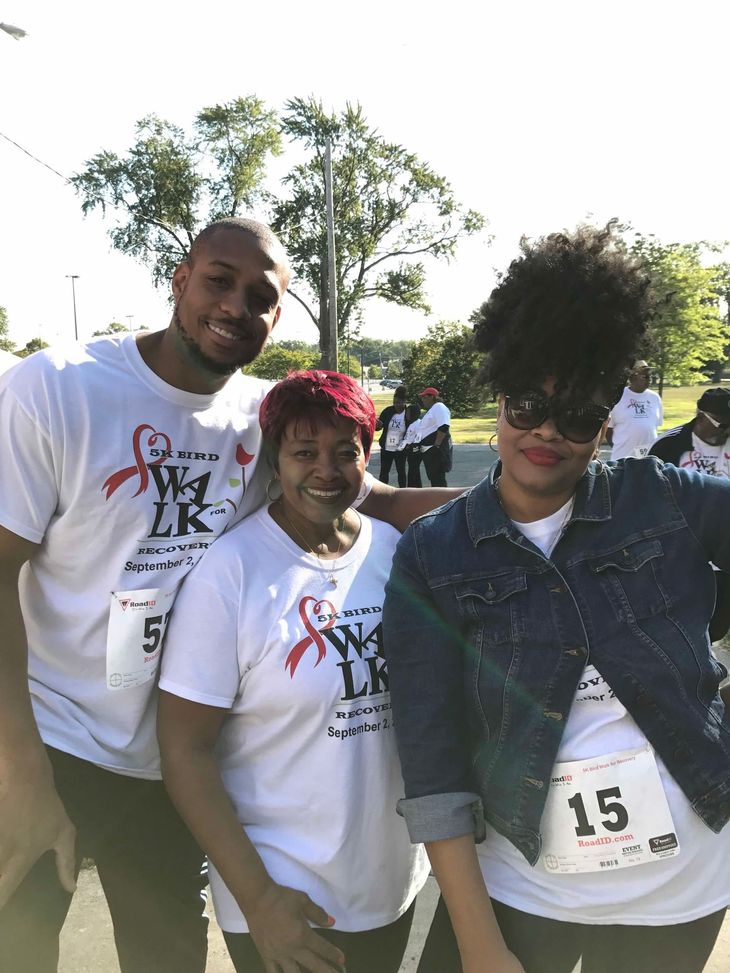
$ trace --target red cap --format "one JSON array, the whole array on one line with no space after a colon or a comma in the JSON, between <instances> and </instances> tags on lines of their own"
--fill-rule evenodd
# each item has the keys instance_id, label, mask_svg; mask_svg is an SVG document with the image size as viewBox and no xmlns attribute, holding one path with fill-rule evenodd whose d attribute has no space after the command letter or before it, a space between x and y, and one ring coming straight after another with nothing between
<instances>
[{"instance_id":1,"label":"red cap","mask_svg":"<svg viewBox=\"0 0 730 973\"><path fill-rule=\"evenodd\" d=\"M437 397L439 396L439 390L433 387L428 387L419 392L419 396L427 395Z\"/></svg>"}]
</instances>

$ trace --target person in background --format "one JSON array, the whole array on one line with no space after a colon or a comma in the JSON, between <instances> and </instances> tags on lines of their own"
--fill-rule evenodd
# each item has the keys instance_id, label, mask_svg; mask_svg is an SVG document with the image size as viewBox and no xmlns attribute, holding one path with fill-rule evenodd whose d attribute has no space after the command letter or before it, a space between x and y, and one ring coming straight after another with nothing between
<instances>
[{"instance_id":1,"label":"person in background","mask_svg":"<svg viewBox=\"0 0 730 973\"><path fill-rule=\"evenodd\" d=\"M419 406L414 403L406 407L407 427L406 434L399 447L405 458L407 466L407 487L422 488L422 483L420 472L421 457L420 448L420 429L421 423Z\"/></svg>"},{"instance_id":2,"label":"person in background","mask_svg":"<svg viewBox=\"0 0 730 973\"><path fill-rule=\"evenodd\" d=\"M446 487L447 466L450 470L449 458L451 441L450 432L450 412L439 396L439 390L434 387L427 387L418 394L425 410L419 430L420 451L426 473L432 486L437 487Z\"/></svg>"},{"instance_id":3,"label":"person in background","mask_svg":"<svg viewBox=\"0 0 730 973\"><path fill-rule=\"evenodd\" d=\"M606 443L612 447L611 460L617 460L630 457L639 458L646 456L657 436L658 430L663 422L663 409L661 397L649 387L651 376L651 368L645 360L637 360L632 367L627 384L618 403L613 407L606 434Z\"/></svg>"},{"instance_id":4,"label":"person in background","mask_svg":"<svg viewBox=\"0 0 730 973\"><path fill-rule=\"evenodd\" d=\"M707 389L697 401L697 414L689 422L668 431L658 438L649 452L663 461L682 468L695 470L713 476L730 477L730 390L720 387ZM730 574L716 570L715 575L717 594L715 609L709 631L713 643L722 638L730 628Z\"/></svg>"},{"instance_id":5,"label":"person in background","mask_svg":"<svg viewBox=\"0 0 730 973\"><path fill-rule=\"evenodd\" d=\"M318 973L346 964L348 973L398 973L407 942L416 895L429 873L423 848L411 845L405 824L394 811L403 787L390 712L387 671L381 651L384 586L399 533L349 508L361 490L376 419L371 399L350 376L324 371L291 373L263 401L260 416L263 438L276 472L269 489L274 501L217 541L180 591L169 627L160 684L159 732L165 781L177 807L210 858L214 903L236 970L245 973L304 970Z\"/></svg>"},{"instance_id":6,"label":"person in background","mask_svg":"<svg viewBox=\"0 0 730 973\"><path fill-rule=\"evenodd\" d=\"M380 469L379 480L384 483L389 483L390 470L395 461L399 488L407 487L406 464L406 454L399 448L405 437L408 424L408 414L406 408L406 387L400 386L394 392L392 405L385 408L378 418L376 425L376 431L382 431L379 441L380 449Z\"/></svg>"},{"instance_id":7,"label":"person in background","mask_svg":"<svg viewBox=\"0 0 730 973\"><path fill-rule=\"evenodd\" d=\"M474 322L476 347L487 355L482 376L488 390L498 395L498 463L474 489L411 524L398 545L386 591L383 626L394 717L405 787L401 808L414 841L424 841L442 894L418 973L571 973L580 958L582 973L700 973L711 953L730 901L730 716L720 684L728 672L711 654L708 631L716 591L709 561L730 569L730 481L663 464L653 457L603 464L595 459L606 425L655 310L649 276L614 241L611 227L558 233L523 246Z\"/></svg>"}]
</instances>

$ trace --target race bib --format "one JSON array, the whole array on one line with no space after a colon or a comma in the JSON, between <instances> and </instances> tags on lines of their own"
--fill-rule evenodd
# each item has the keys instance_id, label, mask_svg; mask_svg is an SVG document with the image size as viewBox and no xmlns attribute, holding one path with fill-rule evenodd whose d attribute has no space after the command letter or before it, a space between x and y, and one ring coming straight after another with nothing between
<instances>
[{"instance_id":1,"label":"race bib","mask_svg":"<svg viewBox=\"0 0 730 973\"><path fill-rule=\"evenodd\" d=\"M628 867L678 855L680 848L652 749L649 744L641 748L613 753L602 757L555 764L542 822L543 838L542 861L546 870L552 873L598 872Z\"/></svg>"},{"instance_id":2,"label":"race bib","mask_svg":"<svg viewBox=\"0 0 730 973\"><path fill-rule=\"evenodd\" d=\"M147 589L112 593L107 640L107 688L115 691L143 685L154 678L157 673L165 631L177 590L175 586L171 590Z\"/></svg>"}]
</instances>

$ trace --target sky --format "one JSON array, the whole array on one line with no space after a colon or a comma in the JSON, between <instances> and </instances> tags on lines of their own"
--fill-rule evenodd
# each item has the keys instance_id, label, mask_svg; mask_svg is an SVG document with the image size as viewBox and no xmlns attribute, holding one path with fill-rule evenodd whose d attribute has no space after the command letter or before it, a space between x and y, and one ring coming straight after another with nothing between
<instances>
[{"instance_id":1,"label":"sky","mask_svg":"<svg viewBox=\"0 0 730 973\"><path fill-rule=\"evenodd\" d=\"M730 6L726 2L655 0L451 1L446 5L399 0L279 2L255 5L221 0L214 6L180 0L128 0L115 6L85 1L0 0L0 21L23 27L30 35L18 43L0 31L0 132L64 174L73 174L101 148L123 153L132 143L135 121L152 111L187 129L199 108L253 93L277 109L290 97L316 95L329 110L359 101L373 127L419 156L450 182L459 201L488 218L487 231L462 243L451 264L427 261L430 316L377 302L369 303L361 333L376 338L419 338L437 319L464 320L488 296L498 272L517 254L521 235L537 236L587 221L604 223L614 216L666 242L730 238L730 194L727 190L727 46L730 33ZM84 339L114 320L134 326L165 327L170 316L165 292L154 289L147 269L110 248L108 219L82 216L78 197L64 181L0 137L0 304L8 310L11 336L19 346L36 335L51 343L74 336L70 274L75 274L79 336ZM315 328L293 299L287 299L274 337L317 341Z\"/></svg>"}]
</instances>

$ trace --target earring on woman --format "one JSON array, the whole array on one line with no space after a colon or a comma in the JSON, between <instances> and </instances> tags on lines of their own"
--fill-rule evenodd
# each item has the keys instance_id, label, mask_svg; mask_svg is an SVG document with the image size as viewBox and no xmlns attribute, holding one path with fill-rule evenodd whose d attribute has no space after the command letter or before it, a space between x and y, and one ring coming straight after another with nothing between
<instances>
[{"instance_id":1,"label":"earring on woman","mask_svg":"<svg viewBox=\"0 0 730 973\"><path fill-rule=\"evenodd\" d=\"M495 452L498 452L498 450L493 444L494 440L498 438L498 434L496 432L489 438L488 445L489 449Z\"/></svg>"},{"instance_id":2,"label":"earring on woman","mask_svg":"<svg viewBox=\"0 0 730 973\"><path fill-rule=\"evenodd\" d=\"M279 481L278 475L274 474L267 485L266 490L266 495L269 502L275 502L281 498L282 494L283 493L279 493L278 496L272 496L271 489L273 485Z\"/></svg>"}]
</instances>

